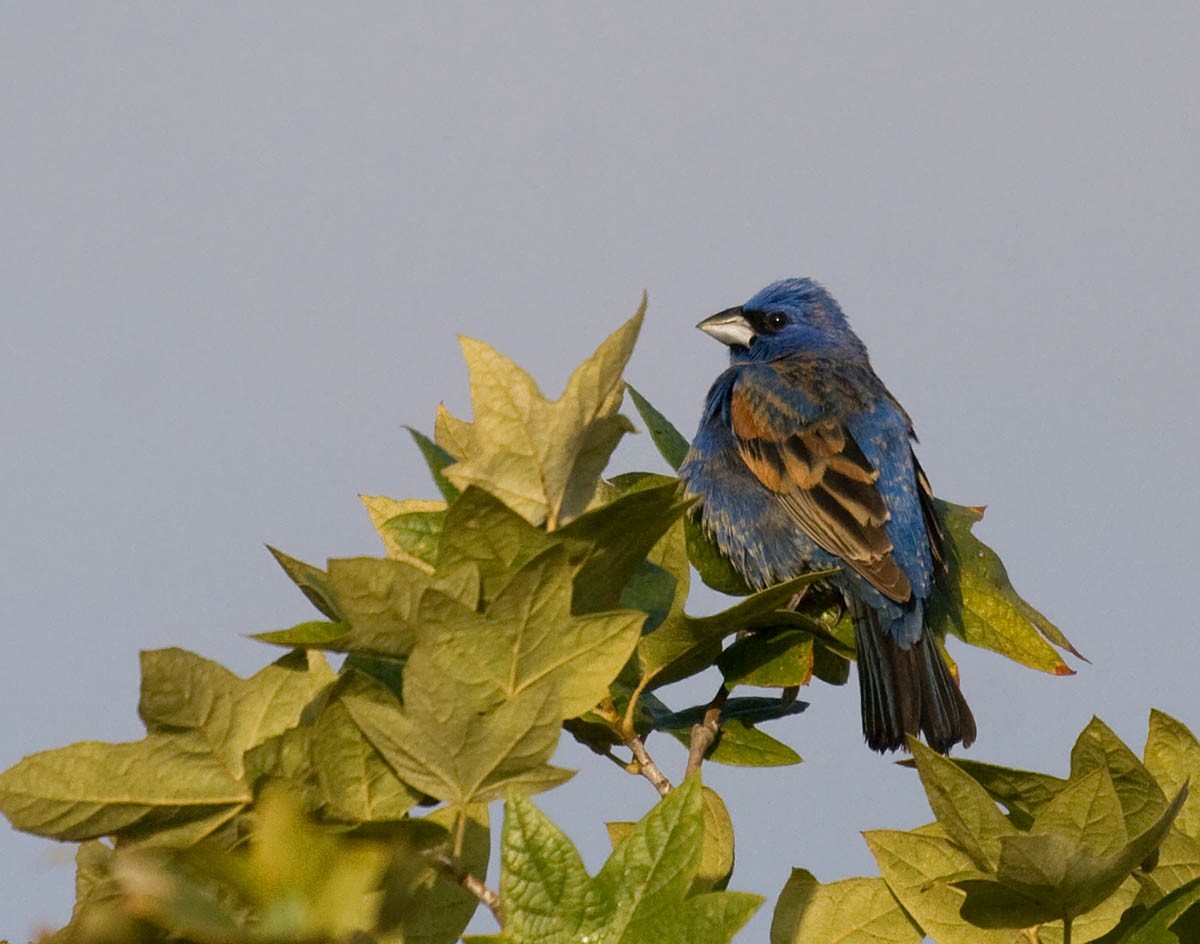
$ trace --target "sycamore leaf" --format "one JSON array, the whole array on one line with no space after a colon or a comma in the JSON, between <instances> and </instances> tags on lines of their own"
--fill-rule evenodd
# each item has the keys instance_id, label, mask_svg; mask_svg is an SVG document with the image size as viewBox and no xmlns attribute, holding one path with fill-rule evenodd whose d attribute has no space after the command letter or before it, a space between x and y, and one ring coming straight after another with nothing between
<instances>
[{"instance_id":1,"label":"sycamore leaf","mask_svg":"<svg viewBox=\"0 0 1200 944\"><path fill-rule=\"evenodd\" d=\"M334 651L361 651L393 657L406 657L416 642L415 610L422 596L431 586L469 595L469 587L453 590L429 573L412 564L392 559L363 557L330 560L326 572L305 564L306 579L319 587L337 621L331 624L307 623L286 630L257 634L252 638L279 645L319 648Z\"/></svg>"},{"instance_id":2,"label":"sycamore leaf","mask_svg":"<svg viewBox=\"0 0 1200 944\"><path fill-rule=\"evenodd\" d=\"M409 670L416 672L424 659L431 660L430 671L452 675L461 686L457 698L467 698L477 705L489 705L516 697L532 688L548 683L559 693L559 705L564 717L573 717L593 708L608 692L608 686L627 661L639 639L644 613L628 610L574 616L571 611L574 570L563 547L553 547L524 566L498 594L481 615L434 591L426 595L419 610L421 633L431 641L413 652Z\"/></svg>"},{"instance_id":3,"label":"sycamore leaf","mask_svg":"<svg viewBox=\"0 0 1200 944\"><path fill-rule=\"evenodd\" d=\"M1061 832L1026 833L1003 837L994 879L983 876L953 882L968 893L962 912L967 919L990 926L1019 927L1063 917L1075 917L1091 911L1112 895L1126 882L1132 871L1160 846L1186 796L1186 786L1152 825L1118 849L1102 856L1094 853L1079 840ZM1084 807L1095 803L1089 791L1083 789L1072 800Z\"/></svg>"},{"instance_id":4,"label":"sycamore leaf","mask_svg":"<svg viewBox=\"0 0 1200 944\"><path fill-rule=\"evenodd\" d=\"M443 475L460 491L474 484L496 495L533 524L544 524L551 531L584 512L595 493L601 474L618 440L633 427L619 412L623 393L622 373L640 329L645 307L645 298L635 315L601 344L594 354L573 372L560 399L547 401L530 375L488 345L466 337L460 341L468 367L474 420L468 424L439 409L437 443L459 461L444 468Z\"/></svg>"},{"instance_id":5,"label":"sycamore leaf","mask_svg":"<svg viewBox=\"0 0 1200 944\"><path fill-rule=\"evenodd\" d=\"M1189 780L1200 781L1200 743L1187 727L1164 713L1153 710L1150 717L1149 730L1144 752L1144 764L1147 771L1156 781L1165 794L1174 794ZM1200 840L1200 790L1196 796L1189 796L1176 821L1176 828L1189 837Z\"/></svg>"},{"instance_id":6,"label":"sycamore leaf","mask_svg":"<svg viewBox=\"0 0 1200 944\"><path fill-rule=\"evenodd\" d=\"M939 880L944 876L970 871L974 864L962 848L943 836L888 830L872 830L863 834L888 887L920 928L940 944L1017 944L1019 938L1011 931L982 929L968 923L959 913L965 896L961 891Z\"/></svg>"},{"instance_id":7,"label":"sycamore leaf","mask_svg":"<svg viewBox=\"0 0 1200 944\"><path fill-rule=\"evenodd\" d=\"M929 803L945 834L967 854L976 869L993 871L999 858L1002 838L1015 835L1017 831L1001 812L983 787L952 762L911 737L908 744L922 781Z\"/></svg>"},{"instance_id":8,"label":"sycamore leaf","mask_svg":"<svg viewBox=\"0 0 1200 944\"><path fill-rule=\"evenodd\" d=\"M395 821L404 817L421 798L421 794L400 779L358 727L345 704L345 699L357 696L387 702L391 694L384 684L361 672L352 670L342 675L313 725L311 739L312 762L326 807L326 815L332 819L353 822Z\"/></svg>"},{"instance_id":9,"label":"sycamore leaf","mask_svg":"<svg viewBox=\"0 0 1200 944\"><path fill-rule=\"evenodd\" d=\"M381 691L353 694L342 699L353 719L401 780L416 789L460 808L497 799L510 789L517 793L533 793L556 786L574 774L547 764L557 744L562 719L555 690L547 684L526 691L481 715L473 704L458 698L458 681L439 672L432 661L410 663L405 675L405 709Z\"/></svg>"},{"instance_id":10,"label":"sycamore leaf","mask_svg":"<svg viewBox=\"0 0 1200 944\"><path fill-rule=\"evenodd\" d=\"M728 942L762 903L759 896L733 892L690 893L703 861L704 817L700 782L693 776L675 789L624 835L597 876L590 878L577 851L564 834L528 801L513 798L507 802L501 853L501 894L507 923L500 934L468 941L523 942L536 940L545 944L577 944L581 939L600 944L718 944Z\"/></svg>"},{"instance_id":11,"label":"sycamore leaf","mask_svg":"<svg viewBox=\"0 0 1200 944\"><path fill-rule=\"evenodd\" d=\"M1083 658L1058 629L1016 593L998 556L972 534L971 529L983 516L982 510L934 499L938 516L944 530L949 572L946 582L949 592L935 593L930 602L927 620L937 633L953 632L972 645L993 650L1027 666L1058 675L1074 674L1050 644Z\"/></svg>"},{"instance_id":12,"label":"sycamore leaf","mask_svg":"<svg viewBox=\"0 0 1200 944\"><path fill-rule=\"evenodd\" d=\"M221 667L184 650L172 649L144 653L142 695L139 709L149 733L139 742L115 744L86 742L29 756L0 775L0 807L16 828L54 838L80 840L113 834L185 845L199 840L229 820L253 798L242 758L248 750L296 725L305 706L333 680L333 673L319 655L290 654L244 681Z\"/></svg>"},{"instance_id":13,"label":"sycamore leaf","mask_svg":"<svg viewBox=\"0 0 1200 944\"><path fill-rule=\"evenodd\" d=\"M677 485L673 479L629 488L613 500L589 511L550 535L533 526L493 495L471 486L450 506L438 550L435 569L439 575L469 566L480 577L483 602L490 601L518 570L538 555L557 545L564 546L576 567L572 611L580 614L617 608L624 589L652 547L683 511L684 505L677 500Z\"/></svg>"},{"instance_id":14,"label":"sycamore leaf","mask_svg":"<svg viewBox=\"0 0 1200 944\"><path fill-rule=\"evenodd\" d=\"M924 936L922 931L905 912L881 878L853 878L823 885L808 871L794 868L777 901L770 931L770 944L910 944L919 944Z\"/></svg>"},{"instance_id":15,"label":"sycamore leaf","mask_svg":"<svg viewBox=\"0 0 1200 944\"><path fill-rule=\"evenodd\" d=\"M1097 769L1108 770L1123 812L1128 836L1136 835L1157 821L1167 806L1167 799L1162 789L1140 760L1115 734L1110 728L1097 718L1093 718L1077 739L1071 751L1071 780L1076 780Z\"/></svg>"},{"instance_id":16,"label":"sycamore leaf","mask_svg":"<svg viewBox=\"0 0 1200 944\"><path fill-rule=\"evenodd\" d=\"M1030 835L1055 834L1066 836L1097 857L1115 853L1127 843L1128 837L1125 820L1113 781L1106 768L1098 768L1080 778L1075 779L1040 810L1029 831Z\"/></svg>"},{"instance_id":17,"label":"sycamore leaf","mask_svg":"<svg viewBox=\"0 0 1200 944\"><path fill-rule=\"evenodd\" d=\"M1027 830L1039 810L1067 785L1067 781L1046 774L953 757L952 762L979 784L997 801L1009 811L1009 820L1019 829ZM910 760L899 762L907 766L914 763Z\"/></svg>"},{"instance_id":18,"label":"sycamore leaf","mask_svg":"<svg viewBox=\"0 0 1200 944\"><path fill-rule=\"evenodd\" d=\"M398 500L382 496L359 496L390 558L412 565L427 572L432 570L429 548L436 549L438 535L447 506L446 502L416 499Z\"/></svg>"}]
</instances>

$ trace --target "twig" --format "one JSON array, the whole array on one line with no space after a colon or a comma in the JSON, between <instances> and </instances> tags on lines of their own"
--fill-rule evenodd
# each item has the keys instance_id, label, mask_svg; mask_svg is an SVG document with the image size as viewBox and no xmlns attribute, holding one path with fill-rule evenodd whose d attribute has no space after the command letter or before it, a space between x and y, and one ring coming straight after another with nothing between
<instances>
[{"instance_id":1,"label":"twig","mask_svg":"<svg viewBox=\"0 0 1200 944\"><path fill-rule=\"evenodd\" d=\"M706 709L703 721L692 728L688 761L685 775L690 775L700 769L708 751L714 743L719 733L721 711L730 694L729 689L722 684Z\"/></svg>"},{"instance_id":2,"label":"twig","mask_svg":"<svg viewBox=\"0 0 1200 944\"><path fill-rule=\"evenodd\" d=\"M474 896L490 910L500 927L504 928L504 919L499 895L478 878L460 867L456 861L444 852L431 855L432 864L446 877L454 881Z\"/></svg>"},{"instance_id":3,"label":"twig","mask_svg":"<svg viewBox=\"0 0 1200 944\"><path fill-rule=\"evenodd\" d=\"M636 760L637 772L647 779L655 788L661 797L665 797L672 789L671 783L665 776L647 751L641 737L634 733L623 740L624 745L630 749Z\"/></svg>"},{"instance_id":4,"label":"twig","mask_svg":"<svg viewBox=\"0 0 1200 944\"><path fill-rule=\"evenodd\" d=\"M624 718L618 713L611 698L607 698L596 707L595 713L605 721L624 746L628 748L633 755L634 760L628 764L624 764L616 757L611 758L629 772L643 776L654 786L660 796L664 797L673 789L671 784L646 749L642 737L638 735L628 714Z\"/></svg>"}]
</instances>

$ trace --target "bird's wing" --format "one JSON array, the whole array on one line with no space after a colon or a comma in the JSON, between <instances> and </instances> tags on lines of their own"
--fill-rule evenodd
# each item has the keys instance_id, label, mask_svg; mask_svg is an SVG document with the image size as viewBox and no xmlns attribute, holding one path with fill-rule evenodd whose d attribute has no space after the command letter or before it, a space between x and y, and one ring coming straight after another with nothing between
<instances>
[{"instance_id":1,"label":"bird's wing","mask_svg":"<svg viewBox=\"0 0 1200 944\"><path fill-rule=\"evenodd\" d=\"M759 481L777 496L791 517L818 545L839 558L889 598L902 603L912 596L911 582L892 556L893 545L884 527L891 516L876 485L879 476L841 420L828 415L809 422L786 423L779 420L790 411L780 410L777 402L766 403L739 386L732 394L730 414L740 456Z\"/></svg>"}]
</instances>

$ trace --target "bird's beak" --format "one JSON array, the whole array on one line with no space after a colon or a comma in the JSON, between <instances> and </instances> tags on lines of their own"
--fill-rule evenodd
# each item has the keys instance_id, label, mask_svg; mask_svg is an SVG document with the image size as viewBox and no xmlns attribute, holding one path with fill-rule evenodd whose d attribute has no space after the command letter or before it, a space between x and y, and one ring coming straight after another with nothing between
<instances>
[{"instance_id":1,"label":"bird's beak","mask_svg":"<svg viewBox=\"0 0 1200 944\"><path fill-rule=\"evenodd\" d=\"M730 346L747 346L755 336L755 332L746 318L741 307L734 307L708 317L697 324L698 328L719 341Z\"/></svg>"}]
</instances>

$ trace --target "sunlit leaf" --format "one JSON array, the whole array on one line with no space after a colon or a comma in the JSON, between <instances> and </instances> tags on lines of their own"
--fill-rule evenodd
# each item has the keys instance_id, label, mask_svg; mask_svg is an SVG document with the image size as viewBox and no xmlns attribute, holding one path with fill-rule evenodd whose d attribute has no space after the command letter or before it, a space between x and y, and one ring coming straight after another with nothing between
<instances>
[{"instance_id":1,"label":"sunlit leaf","mask_svg":"<svg viewBox=\"0 0 1200 944\"><path fill-rule=\"evenodd\" d=\"M910 944L917 944L924 938L922 931L905 912L881 878L853 878L823 885L808 871L794 868L777 901L770 932L770 944Z\"/></svg>"},{"instance_id":2,"label":"sunlit leaf","mask_svg":"<svg viewBox=\"0 0 1200 944\"><path fill-rule=\"evenodd\" d=\"M196 842L221 825L252 799L251 785L245 781L244 753L296 724L307 703L334 678L322 657L289 655L244 680L215 664L183 650L171 649L144 653L142 697L139 708L149 733L142 741L117 744L86 742L32 755L0 775L0 807L16 828L55 838L79 840L114 834L163 840L167 827L173 827L172 843Z\"/></svg>"},{"instance_id":3,"label":"sunlit leaf","mask_svg":"<svg viewBox=\"0 0 1200 944\"><path fill-rule=\"evenodd\" d=\"M944 530L949 572L946 582L949 593L935 593L930 602L927 620L937 633L954 632L970 644L995 651L1027 666L1057 675L1074 674L1052 647L1057 646L1075 655L1079 654L1060 631L1016 593L998 556L972 534L971 528L982 518L982 509L935 500L938 514Z\"/></svg>"},{"instance_id":4,"label":"sunlit leaf","mask_svg":"<svg viewBox=\"0 0 1200 944\"><path fill-rule=\"evenodd\" d=\"M1094 717L1077 739L1071 751L1071 779L1076 780L1097 769L1105 769L1111 778L1125 818L1127 831L1130 836L1140 833L1159 819L1167 805L1167 799L1161 787L1135 754L1099 719Z\"/></svg>"},{"instance_id":5,"label":"sunlit leaf","mask_svg":"<svg viewBox=\"0 0 1200 944\"><path fill-rule=\"evenodd\" d=\"M571 613L575 570L563 547L554 547L524 566L480 615L437 593L427 594L420 607L421 632L432 640L413 654L410 666L414 671L423 658L432 659L436 670L453 675L462 688L458 695L482 706L515 697L529 689L549 682L559 694L559 704L565 718L578 715L594 707L608 693L608 687L629 657L640 636L644 613L629 610L577 615Z\"/></svg>"},{"instance_id":6,"label":"sunlit leaf","mask_svg":"<svg viewBox=\"0 0 1200 944\"><path fill-rule=\"evenodd\" d=\"M487 344L468 338L460 339L470 375L473 422L446 421L439 412L439 444L458 460L442 472L461 491L474 484L497 496L532 523L543 524L551 531L583 512L593 497L601 474L618 440L633 427L619 411L623 394L622 372L633 348L645 310L645 299L635 315L601 344L594 354L574 371L558 401L546 400L529 374Z\"/></svg>"},{"instance_id":7,"label":"sunlit leaf","mask_svg":"<svg viewBox=\"0 0 1200 944\"><path fill-rule=\"evenodd\" d=\"M1188 782L1200 783L1200 744L1189 728L1162 712L1152 709L1144 755L1144 764L1147 771L1156 781L1165 794L1172 795ZM1176 821L1176 827L1187 836L1200 840L1200 790L1185 802Z\"/></svg>"}]
</instances>

